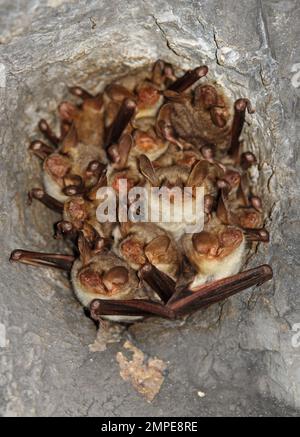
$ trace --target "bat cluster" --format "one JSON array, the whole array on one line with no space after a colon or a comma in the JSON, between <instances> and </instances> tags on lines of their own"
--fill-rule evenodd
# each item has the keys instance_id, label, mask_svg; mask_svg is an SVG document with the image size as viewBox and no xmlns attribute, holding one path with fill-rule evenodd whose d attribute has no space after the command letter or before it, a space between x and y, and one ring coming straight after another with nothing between
<instances>
[{"instance_id":1,"label":"bat cluster","mask_svg":"<svg viewBox=\"0 0 300 437\"><path fill-rule=\"evenodd\" d=\"M58 268L69 272L75 294L94 320L134 321L146 316L154 315L172 319L205 307L254 285L258 285L272 278L271 266L264 265L239 273L248 251L255 242L268 242L270 236L264 228L262 203L251 177L251 167L258 165L255 155L246 149L241 138L246 112L253 113L249 99L242 98L232 103L219 84L207 80L208 68L203 65L177 77L171 64L158 60L153 67L122 78L107 86L101 94L93 95L79 86L68 88L73 98L60 104L58 108L60 132L58 137L43 118L38 126L48 142L37 140L30 144L29 150L42 161L44 189L35 188L30 191L29 198L36 199L61 214L62 218L55 226L55 237L70 239L74 248L74 255L32 252L18 249L11 253L11 261ZM205 223L202 232L187 233L185 220L178 223L152 222L101 223L97 220L96 211L101 201L96 194L99 188L109 186L118 196L120 179L126 179L128 187L165 187L170 190L174 187L204 187L204 203Z\"/></svg>"}]
</instances>

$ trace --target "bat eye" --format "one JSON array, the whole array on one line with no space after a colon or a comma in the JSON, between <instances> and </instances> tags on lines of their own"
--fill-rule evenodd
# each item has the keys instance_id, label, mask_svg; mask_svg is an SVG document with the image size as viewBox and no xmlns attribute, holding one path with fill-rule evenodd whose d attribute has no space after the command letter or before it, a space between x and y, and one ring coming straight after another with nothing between
<instances>
[{"instance_id":1,"label":"bat eye","mask_svg":"<svg viewBox=\"0 0 300 437\"><path fill-rule=\"evenodd\" d=\"M111 268L108 272L106 272L103 277L103 282L105 286L109 291L113 291L115 287L121 286L127 283L129 279L129 273L127 269L125 267L121 266Z\"/></svg>"},{"instance_id":2,"label":"bat eye","mask_svg":"<svg viewBox=\"0 0 300 437\"><path fill-rule=\"evenodd\" d=\"M216 255L219 247L219 242L217 238L217 237L210 233L205 231L193 235L192 240L194 248L199 254L208 255Z\"/></svg>"},{"instance_id":3,"label":"bat eye","mask_svg":"<svg viewBox=\"0 0 300 437\"><path fill-rule=\"evenodd\" d=\"M243 239L243 235L241 231L237 229L231 229L224 231L220 236L220 241L222 246L225 247L235 247L239 245L242 241Z\"/></svg>"}]
</instances>

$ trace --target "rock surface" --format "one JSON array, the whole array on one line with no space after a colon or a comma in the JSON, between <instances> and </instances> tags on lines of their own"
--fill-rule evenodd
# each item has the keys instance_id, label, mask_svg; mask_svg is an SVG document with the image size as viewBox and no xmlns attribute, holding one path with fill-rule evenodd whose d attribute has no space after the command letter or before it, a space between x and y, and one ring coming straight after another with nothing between
<instances>
[{"instance_id":1,"label":"rock surface","mask_svg":"<svg viewBox=\"0 0 300 437\"><path fill-rule=\"evenodd\" d=\"M300 95L299 4L297 0L247 0L235 1L197 0L107 1L21 0L17 2L3 0L1 4L0 69L1 129L1 189L0 378L0 414L4 416L96 416L145 415L149 416L262 415L298 415L300 408L300 331L299 254L299 178L298 145ZM10 250L18 247L40 250L68 250L52 240L52 223L58 218L36 202L29 208L26 203L26 189L40 184L40 165L26 150L29 139L37 135L36 122L43 116L53 122L56 105L66 94L66 84L83 84L92 89L100 89L110 76L153 62L158 56L184 68L207 62L213 75L230 90L233 97L248 96L257 108L247 132L247 139L262 165L261 186L270 215L267 221L272 237L269 247L261 247L250 265L269 262L274 270L275 280L259 289L248 291L202 313L197 313L184 322L170 322L154 319L132 326L129 331L130 338L142 350L167 362L169 371L161 391L151 405L143 400L120 378L115 357L120 345L112 345L103 353L90 351L89 346L95 339L95 326L82 315L82 310L73 297L66 277L61 273L8 264Z\"/></svg>"}]
</instances>

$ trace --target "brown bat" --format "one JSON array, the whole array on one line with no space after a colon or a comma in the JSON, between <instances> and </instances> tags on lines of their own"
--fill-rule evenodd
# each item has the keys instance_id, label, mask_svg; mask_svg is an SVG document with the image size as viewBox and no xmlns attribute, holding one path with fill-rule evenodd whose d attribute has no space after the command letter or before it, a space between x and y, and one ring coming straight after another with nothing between
<instances>
[{"instance_id":1,"label":"brown bat","mask_svg":"<svg viewBox=\"0 0 300 437\"><path fill-rule=\"evenodd\" d=\"M152 300L146 297L146 292L136 288L137 282L133 278L133 272L117 257L106 253L102 256L87 257L87 261L80 260L74 263L74 257L69 255L63 255L15 250L11 255L11 261L27 264L58 268L64 270L71 271L73 287L76 295L83 305L89 305L92 319L97 320L106 317L114 321L130 321L147 316L158 316L172 319L208 306L214 303L219 302L239 292L253 286L262 284L272 278L272 270L270 266L264 265L237 274L230 277L199 286L192 290L188 287L178 293L172 280L150 264L144 266L142 276L144 281L154 288L155 292L160 296L160 301Z\"/></svg>"}]
</instances>

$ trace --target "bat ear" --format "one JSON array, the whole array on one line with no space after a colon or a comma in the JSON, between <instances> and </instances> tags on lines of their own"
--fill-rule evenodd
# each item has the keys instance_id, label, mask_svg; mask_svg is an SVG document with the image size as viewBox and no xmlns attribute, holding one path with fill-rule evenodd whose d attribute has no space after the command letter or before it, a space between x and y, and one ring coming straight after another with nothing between
<instances>
[{"instance_id":1,"label":"bat ear","mask_svg":"<svg viewBox=\"0 0 300 437\"><path fill-rule=\"evenodd\" d=\"M77 146L78 142L78 137L76 129L74 123L73 123L69 131L63 141L62 146L62 150L61 148L62 153L67 153L72 149Z\"/></svg>"},{"instance_id":2,"label":"bat ear","mask_svg":"<svg viewBox=\"0 0 300 437\"><path fill-rule=\"evenodd\" d=\"M81 232L78 239L78 248L80 253L80 257L83 265L89 264L88 263L92 257L92 251L89 244L87 240Z\"/></svg>"},{"instance_id":3,"label":"bat ear","mask_svg":"<svg viewBox=\"0 0 300 437\"><path fill-rule=\"evenodd\" d=\"M68 123L72 123L78 111L77 107L72 103L67 101L63 101L58 107L59 115L62 121L64 121Z\"/></svg>"},{"instance_id":4,"label":"bat ear","mask_svg":"<svg viewBox=\"0 0 300 437\"><path fill-rule=\"evenodd\" d=\"M139 159L139 166L140 170L143 175L149 182L152 186L154 186L158 187L159 185L159 181L155 173L154 167L149 159L146 155L141 155Z\"/></svg>"},{"instance_id":5,"label":"bat ear","mask_svg":"<svg viewBox=\"0 0 300 437\"><path fill-rule=\"evenodd\" d=\"M186 186L192 186L190 187L197 186L201 186L203 183L209 172L209 168L211 164L207 161L206 160L202 160L197 162L192 169L186 183Z\"/></svg>"},{"instance_id":6,"label":"bat ear","mask_svg":"<svg viewBox=\"0 0 300 437\"><path fill-rule=\"evenodd\" d=\"M134 226L134 223L129 221L125 222L121 222L119 225L120 232L122 236L127 236L131 230Z\"/></svg>"}]
</instances>

